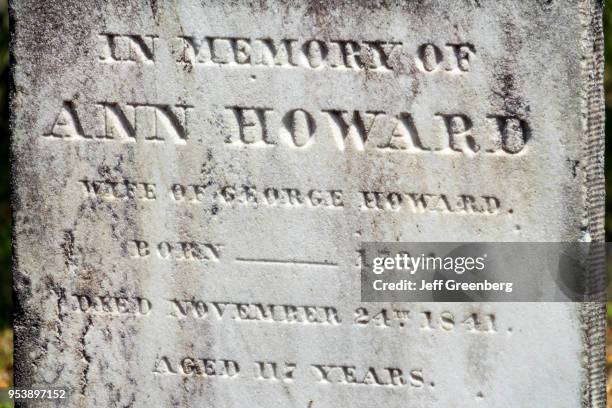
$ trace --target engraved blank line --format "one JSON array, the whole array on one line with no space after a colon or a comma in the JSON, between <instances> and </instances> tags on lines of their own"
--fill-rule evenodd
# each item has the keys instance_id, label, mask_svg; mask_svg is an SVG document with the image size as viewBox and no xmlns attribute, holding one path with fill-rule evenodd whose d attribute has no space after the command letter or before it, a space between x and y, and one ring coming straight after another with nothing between
<instances>
[{"instance_id":1,"label":"engraved blank line","mask_svg":"<svg viewBox=\"0 0 612 408\"><path fill-rule=\"evenodd\" d=\"M325 262L310 261L290 260L266 259L245 258L238 258L234 259L238 262L251 263L266 263L270 264L293 265L317 266L332 267L336 267L339 265L335 263Z\"/></svg>"}]
</instances>

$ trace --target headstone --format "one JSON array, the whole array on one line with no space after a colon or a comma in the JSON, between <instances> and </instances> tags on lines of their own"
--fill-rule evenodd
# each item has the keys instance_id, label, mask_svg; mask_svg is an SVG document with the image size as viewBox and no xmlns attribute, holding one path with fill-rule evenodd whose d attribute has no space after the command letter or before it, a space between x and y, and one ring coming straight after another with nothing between
<instances>
[{"instance_id":1,"label":"headstone","mask_svg":"<svg viewBox=\"0 0 612 408\"><path fill-rule=\"evenodd\" d=\"M360 303L360 243L382 241L595 241L603 239L601 2L594 1L426 1L418 2L280 1L49 1L13 1L12 140L16 315L16 386L23 388L67 388L63 406L350 407L518 406L545 407L603 406L603 307L598 303Z\"/></svg>"}]
</instances>

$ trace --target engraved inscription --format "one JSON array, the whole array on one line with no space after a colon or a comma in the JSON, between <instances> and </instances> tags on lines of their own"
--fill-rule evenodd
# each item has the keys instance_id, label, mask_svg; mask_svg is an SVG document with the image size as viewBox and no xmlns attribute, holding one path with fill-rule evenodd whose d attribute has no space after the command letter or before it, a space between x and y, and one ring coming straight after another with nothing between
<instances>
[{"instance_id":1,"label":"engraved inscription","mask_svg":"<svg viewBox=\"0 0 612 408\"><path fill-rule=\"evenodd\" d=\"M485 115L484 120L489 126L478 129L474 128L474 120L467 115L460 113L436 113L430 118L438 132L430 134L419 133L417 124L411 113L401 112L395 115L376 110L354 111L336 109L311 112L301 109L292 110L286 113L276 113L272 108L236 107L226 107L225 119L227 124L226 143L254 147L270 147L280 144L296 148L306 148L314 143L316 138L315 131L324 122L334 138L336 147L340 152L349 149L353 151L378 150L403 151L409 153L429 152L474 154L480 152L491 154L497 153L516 154L522 151L529 138L529 128L526 121L517 117L500 115Z\"/></svg>"},{"instance_id":2,"label":"engraved inscription","mask_svg":"<svg viewBox=\"0 0 612 408\"><path fill-rule=\"evenodd\" d=\"M310 306L280 305L260 303L211 302L199 300L186 300L170 299L171 310L169 316L177 318L184 318L213 319L220 320L225 318L240 321L255 321L294 324L339 325L341 321L337 308L326 306Z\"/></svg>"},{"instance_id":3,"label":"engraved inscription","mask_svg":"<svg viewBox=\"0 0 612 408\"><path fill-rule=\"evenodd\" d=\"M92 106L83 107L89 111L93 110L91 118L87 118L88 127L84 127L75 103L71 101L64 101L57 116L49 131L44 136L68 140L100 140L125 142L161 142L170 140L176 144L184 144L189 135L188 118L193 107L186 105L146 104L130 103L100 102Z\"/></svg>"},{"instance_id":4,"label":"engraved inscription","mask_svg":"<svg viewBox=\"0 0 612 408\"><path fill-rule=\"evenodd\" d=\"M406 375L400 368L390 367L385 368L373 367L358 367L351 365L338 365L314 364L310 367L320 383L327 384L362 385L378 386L399 387L408 386L420 388L424 385L422 370L412 370Z\"/></svg>"},{"instance_id":5,"label":"engraved inscription","mask_svg":"<svg viewBox=\"0 0 612 408\"><path fill-rule=\"evenodd\" d=\"M476 127L474 118L464 113L435 113L430 116L429 126L417 121L410 112L400 112L396 114L374 110L327 109L311 112L300 108L279 112L267 107L226 106L222 112L203 112L196 106L180 104L156 104L101 102L94 105L78 108L73 101L64 101L54 122L45 136L51 139L94 141L107 141L124 143L137 142L164 142L185 145L196 131L190 128L194 117L211 113L224 118L224 142L230 146L244 146L254 148L268 148L280 145L298 149L307 149L318 141L318 130L323 128L333 136L335 148L339 151L360 151L373 150L447 154L456 153L471 155L480 153L514 155L523 151L530 137L530 128L525 119L509 115L486 114L478 120L480 127ZM79 110L90 112L85 127ZM436 130L427 133L419 131L423 127Z\"/></svg>"},{"instance_id":6,"label":"engraved inscription","mask_svg":"<svg viewBox=\"0 0 612 408\"><path fill-rule=\"evenodd\" d=\"M264 208L295 209L299 208L314 209L341 210L347 207L355 206L364 211L406 211L417 214L424 213L437 213L487 215L495 215L501 213L502 203L498 197L486 194L477 195L469 194L460 194L454 195L443 193L385 191L374 191L346 192L340 189L305 189L285 187L260 187L253 185L230 185L222 186L217 189L208 189L208 185L182 184L173 184L166 189L171 202L180 203L203 203L208 200L223 208ZM90 199L94 198L108 201L122 201L135 200L150 202L158 199L158 187L152 183L123 180L94 180L84 179L79 181L84 197ZM172 243L164 242L156 244L155 253L160 259L197 259L218 260L221 244L201 244L187 241ZM130 251L135 257L147 257L152 251L148 242L136 241L129 243ZM216 207L214 215L220 208Z\"/></svg>"},{"instance_id":7,"label":"engraved inscription","mask_svg":"<svg viewBox=\"0 0 612 408\"><path fill-rule=\"evenodd\" d=\"M361 327L388 328L395 328L400 329L408 326L412 324L423 330L439 330L446 332L461 330L468 333L483 333L494 334L498 332L497 327L496 318L494 314L470 313L462 316L458 316L447 310L440 312L434 312L430 310L389 309L385 308L371 310L365 307L360 307L355 310L353 323Z\"/></svg>"},{"instance_id":8,"label":"engraved inscription","mask_svg":"<svg viewBox=\"0 0 612 408\"><path fill-rule=\"evenodd\" d=\"M208 66L257 66L295 68L345 70L399 71L402 57L406 56L410 62L414 61L417 69L424 73L445 72L459 73L468 72L476 55L476 47L469 42L440 44L426 43L418 46L411 56L406 54L410 52L401 42L376 40L372 41L338 40L309 39L305 40L288 39L223 37L212 37L178 36L177 63Z\"/></svg>"},{"instance_id":9,"label":"engraved inscription","mask_svg":"<svg viewBox=\"0 0 612 408\"><path fill-rule=\"evenodd\" d=\"M360 241L506 239L569 236L585 217L557 209L560 197L575 205L581 203L580 172L590 164L581 157L580 123L590 118L584 86L592 60L593 13L584 10L567 20L567 7L516 7L510 12L497 4L385 4L380 8L342 2L332 5L241 1L109 2L86 16L87 5L31 7L27 4L14 3L15 21L15 155L32 165L16 166L17 210L18 265L15 284L18 291L23 339L41 339L31 347L24 343L20 376L40 385L64 382L76 391L68 405L96 401L99 405L278 406L413 406L453 405L460 400L482 405L494 391L533 388L514 371L503 377L492 365L524 342L529 327L540 326L542 339L555 331L547 317L573 322L577 311L544 305L535 312L505 305L473 303L361 302L358 271L366 257ZM579 401L574 375L560 381L558 401ZM549 53L571 45L559 55L578 57L572 69L530 70L560 64ZM553 17L561 17L573 31L554 36L546 30ZM529 362L542 350L520 349L516 361ZM541 395L526 393L541 407L550 399L546 384ZM579 355L563 361L563 373L581 365ZM582 343L579 333L563 340L574 351ZM533 225L543 213L555 219L543 229ZM549 367L534 367L534 378L548 378ZM59 20L77 16L84 20L72 27ZM41 18L26 14L44 8ZM507 401L505 394L486 402ZM449 357L438 351L457 350ZM60 36L45 42L52 31Z\"/></svg>"},{"instance_id":10,"label":"engraved inscription","mask_svg":"<svg viewBox=\"0 0 612 408\"><path fill-rule=\"evenodd\" d=\"M155 63L155 50L158 39L157 35L140 35L104 33L99 35L98 50L98 54L99 60L105 63L115 63L119 62L124 63Z\"/></svg>"},{"instance_id":11,"label":"engraved inscription","mask_svg":"<svg viewBox=\"0 0 612 408\"><path fill-rule=\"evenodd\" d=\"M150 300L140 297L133 297L115 296L107 295L103 296L95 295L73 294L69 296L62 295L58 301L60 308L60 313L65 311L92 314L121 315L133 315L146 316L151 312L152 304Z\"/></svg>"},{"instance_id":12,"label":"engraved inscription","mask_svg":"<svg viewBox=\"0 0 612 408\"><path fill-rule=\"evenodd\" d=\"M170 242L164 241L156 244L152 244L143 240L132 240L127 242L127 249L132 258L147 259L153 256L157 259L168 260L211 262L219 262L223 245L219 244L206 243L191 241Z\"/></svg>"},{"instance_id":13,"label":"engraved inscription","mask_svg":"<svg viewBox=\"0 0 612 408\"><path fill-rule=\"evenodd\" d=\"M417 53L417 65L421 70L429 73L441 70L449 72L466 72L470 70L470 64L472 59L475 55L475 48L473 44L469 43L447 43L442 47L432 43L426 43L419 47Z\"/></svg>"},{"instance_id":14,"label":"engraved inscription","mask_svg":"<svg viewBox=\"0 0 612 408\"><path fill-rule=\"evenodd\" d=\"M175 365L171 363L169 358L164 356L155 362L154 366L153 373L158 374L179 374L187 376L194 376L211 377L227 379L235 378L240 372L240 365L234 360L221 359L203 358L185 357Z\"/></svg>"},{"instance_id":15,"label":"engraved inscription","mask_svg":"<svg viewBox=\"0 0 612 408\"><path fill-rule=\"evenodd\" d=\"M97 198L107 200L139 200L148 201L157 199L156 191L156 187L154 183L142 182L135 182L127 180L112 181L108 180L92 180L84 179L79 181L85 198Z\"/></svg>"},{"instance_id":16,"label":"engraved inscription","mask_svg":"<svg viewBox=\"0 0 612 408\"><path fill-rule=\"evenodd\" d=\"M259 361L255 363L255 378L258 380L275 381L292 382L294 379L294 374L297 367L295 363L289 363L283 362L279 363L275 362L267 362Z\"/></svg>"},{"instance_id":17,"label":"engraved inscription","mask_svg":"<svg viewBox=\"0 0 612 408\"><path fill-rule=\"evenodd\" d=\"M160 299L154 302L147 296L123 296L74 293L66 296L66 290L52 291L57 295L58 314L69 313L92 314L118 317L123 316L151 316L158 313L168 318L182 320L207 321L223 324L244 322L249 323L316 326L322 329L346 325L351 325L360 330L406 330L435 331L443 333L460 332L470 335L486 336L499 334L499 323L495 314L475 311L458 314L448 310L435 311L416 307L412 309L400 308L371 308L360 306L354 309L351 316L343 316L337 307L325 305L274 304L262 302L215 301L199 299L195 297L185 298ZM508 328L508 334L513 329ZM158 304L154 309L153 303Z\"/></svg>"},{"instance_id":18,"label":"engraved inscription","mask_svg":"<svg viewBox=\"0 0 612 408\"><path fill-rule=\"evenodd\" d=\"M295 188L282 188L268 187L261 190L254 186L225 186L220 189L218 194L223 204L233 206L242 206L246 205L253 206L263 205L275 207L299 207L303 206L312 207L317 207L340 208L344 206L343 195L342 190L319 190L315 189L306 191Z\"/></svg>"},{"instance_id":19,"label":"engraved inscription","mask_svg":"<svg viewBox=\"0 0 612 408\"><path fill-rule=\"evenodd\" d=\"M451 196L443 194L388 192L362 191L362 196L363 200L361 206L363 210L398 211L404 209L416 213L432 212L445 213L486 214L495 214L499 213L501 205L499 199L493 196L479 196L467 195Z\"/></svg>"},{"instance_id":20,"label":"engraved inscription","mask_svg":"<svg viewBox=\"0 0 612 408\"><path fill-rule=\"evenodd\" d=\"M179 41L177 62L191 64L241 66L239 65L317 69L321 68L333 69L370 70L390 71L396 69L397 64L396 59L402 51L402 43L377 40L373 41L333 40L310 39L306 40L290 39L220 37L207 37L179 36Z\"/></svg>"},{"instance_id":21,"label":"engraved inscription","mask_svg":"<svg viewBox=\"0 0 612 408\"><path fill-rule=\"evenodd\" d=\"M313 364L301 367L294 362L256 361L249 364L231 359L221 358L181 357L177 358L162 356L154 360L152 372L155 375L179 375L187 377L206 377L213 379L233 380L241 377L245 378L249 377L259 381L292 383L299 376L302 380L313 382L321 386L368 386L394 388L423 388L425 384L423 370L418 368L407 370L391 366L358 366L350 364ZM242 370L241 367L252 365L252 370Z\"/></svg>"}]
</instances>

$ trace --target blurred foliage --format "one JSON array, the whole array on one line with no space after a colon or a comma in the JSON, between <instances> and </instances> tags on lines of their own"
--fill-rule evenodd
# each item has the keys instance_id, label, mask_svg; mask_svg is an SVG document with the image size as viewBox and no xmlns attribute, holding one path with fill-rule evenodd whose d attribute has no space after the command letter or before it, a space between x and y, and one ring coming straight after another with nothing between
<instances>
[{"instance_id":1,"label":"blurred foliage","mask_svg":"<svg viewBox=\"0 0 612 408\"><path fill-rule=\"evenodd\" d=\"M9 328L4 328L0 333L0 389L3 388L12 386L13 380L12 376L13 366L13 341L12 330Z\"/></svg>"}]
</instances>

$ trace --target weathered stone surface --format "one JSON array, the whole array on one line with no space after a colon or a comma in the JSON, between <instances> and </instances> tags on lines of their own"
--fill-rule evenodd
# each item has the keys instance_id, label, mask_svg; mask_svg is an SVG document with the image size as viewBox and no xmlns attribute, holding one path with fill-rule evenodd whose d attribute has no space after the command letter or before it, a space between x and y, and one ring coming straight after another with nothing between
<instances>
[{"instance_id":1,"label":"weathered stone surface","mask_svg":"<svg viewBox=\"0 0 612 408\"><path fill-rule=\"evenodd\" d=\"M518 406L554 407L602 406L601 307L570 304L359 304L358 244L363 241L572 241L602 239L601 39L599 2L581 1L342 2L254 1L212 2L69 1L55 2L28 0L13 3L13 156L15 228L16 380L18 387L68 386L69 406L350 407Z\"/></svg>"}]
</instances>

